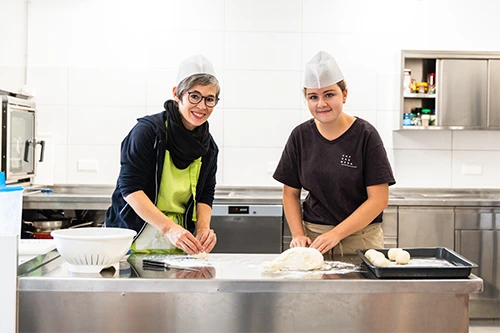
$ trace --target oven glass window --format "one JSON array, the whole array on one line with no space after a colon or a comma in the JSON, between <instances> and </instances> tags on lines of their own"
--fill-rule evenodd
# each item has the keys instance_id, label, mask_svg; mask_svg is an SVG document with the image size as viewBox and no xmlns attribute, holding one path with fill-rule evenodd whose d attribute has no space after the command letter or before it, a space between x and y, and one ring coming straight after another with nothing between
<instances>
[{"instance_id":1,"label":"oven glass window","mask_svg":"<svg viewBox=\"0 0 500 333\"><path fill-rule=\"evenodd\" d=\"M34 152L35 148L34 141L34 113L21 110L15 110L13 109L11 113L11 121L9 143L8 166L12 174L25 173L34 173Z\"/></svg>"}]
</instances>

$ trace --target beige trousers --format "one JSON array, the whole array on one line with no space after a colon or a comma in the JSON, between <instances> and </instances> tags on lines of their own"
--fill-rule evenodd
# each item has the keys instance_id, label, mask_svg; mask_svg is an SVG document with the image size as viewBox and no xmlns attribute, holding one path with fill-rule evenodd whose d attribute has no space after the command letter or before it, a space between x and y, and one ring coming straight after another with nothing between
<instances>
[{"instance_id":1,"label":"beige trousers","mask_svg":"<svg viewBox=\"0 0 500 333\"><path fill-rule=\"evenodd\" d=\"M384 248L383 231L381 227L381 223L373 223L345 238L338 243L335 247L323 254L325 260L333 260L333 255L356 254L356 250L359 249ZM333 229L335 226L317 224L303 221L303 225L306 236L307 236L313 241L320 235Z\"/></svg>"}]
</instances>

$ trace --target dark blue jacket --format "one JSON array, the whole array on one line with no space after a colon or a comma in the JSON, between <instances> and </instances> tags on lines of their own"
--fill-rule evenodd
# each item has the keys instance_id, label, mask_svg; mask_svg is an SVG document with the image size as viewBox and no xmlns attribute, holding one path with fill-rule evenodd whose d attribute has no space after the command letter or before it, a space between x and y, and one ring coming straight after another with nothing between
<instances>
[{"instance_id":1,"label":"dark blue jacket","mask_svg":"<svg viewBox=\"0 0 500 333\"><path fill-rule=\"evenodd\" d=\"M130 194L140 190L144 192L156 206L163 168L166 149L166 111L158 113L141 118L122 142L121 147L121 168L116 187L112 195L112 205L107 209L105 226L133 229L137 232L136 239L147 223L138 216L124 198ZM218 147L211 136L209 149L206 155L202 156L202 164L196 191L197 202L212 206L215 191ZM185 227L193 233L195 226L192 220L193 198L191 197L189 201L185 216Z\"/></svg>"}]
</instances>

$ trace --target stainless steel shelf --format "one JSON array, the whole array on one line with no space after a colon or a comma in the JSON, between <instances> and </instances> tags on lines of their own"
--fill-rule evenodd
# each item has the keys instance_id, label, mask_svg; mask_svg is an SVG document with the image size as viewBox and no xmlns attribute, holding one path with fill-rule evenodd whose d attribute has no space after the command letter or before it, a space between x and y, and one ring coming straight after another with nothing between
<instances>
[{"instance_id":1,"label":"stainless steel shelf","mask_svg":"<svg viewBox=\"0 0 500 333\"><path fill-rule=\"evenodd\" d=\"M435 100L436 96L435 94L429 94L415 93L411 93L409 94L404 94L403 97L406 98L434 98Z\"/></svg>"}]
</instances>

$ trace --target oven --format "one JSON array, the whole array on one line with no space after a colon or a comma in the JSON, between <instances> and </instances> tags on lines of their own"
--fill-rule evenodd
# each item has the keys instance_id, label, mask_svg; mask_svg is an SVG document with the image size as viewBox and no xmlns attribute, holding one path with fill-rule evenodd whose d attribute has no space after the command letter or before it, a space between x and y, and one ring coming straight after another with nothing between
<instances>
[{"instance_id":1,"label":"oven","mask_svg":"<svg viewBox=\"0 0 500 333\"><path fill-rule=\"evenodd\" d=\"M275 253L277 254L282 252L282 218L283 210L282 205L223 205L215 204L212 208L211 227L217 235L217 243L212 252L215 253Z\"/></svg>"},{"instance_id":2,"label":"oven","mask_svg":"<svg viewBox=\"0 0 500 333\"><path fill-rule=\"evenodd\" d=\"M5 173L7 184L27 182L31 182L32 178L36 175L37 155L37 151L39 151L38 162L42 162L45 148L45 142L36 140L36 133L35 102L30 100L7 95L1 95L1 104L2 111L0 119L1 134L0 137L0 148L1 156L0 167L1 171ZM37 150L39 144L41 149Z\"/></svg>"}]
</instances>

